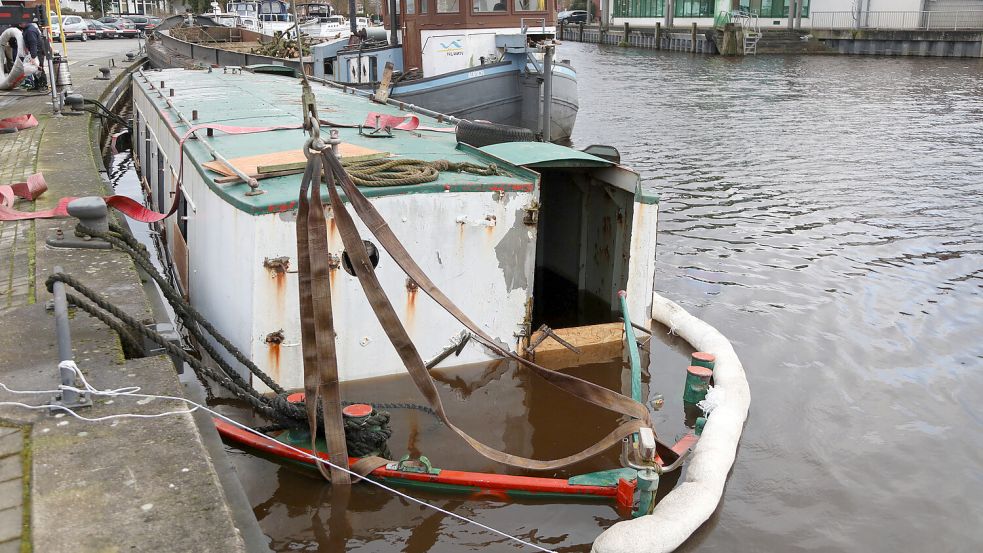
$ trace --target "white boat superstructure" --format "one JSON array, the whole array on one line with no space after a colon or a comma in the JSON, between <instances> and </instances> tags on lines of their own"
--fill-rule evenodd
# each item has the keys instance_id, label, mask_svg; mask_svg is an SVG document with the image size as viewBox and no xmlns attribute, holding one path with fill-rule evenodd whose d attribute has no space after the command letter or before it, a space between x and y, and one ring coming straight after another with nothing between
<instances>
[{"instance_id":1,"label":"white boat superstructure","mask_svg":"<svg viewBox=\"0 0 983 553\"><path fill-rule=\"evenodd\" d=\"M271 36L278 32L283 33L294 27L294 20L287 3L281 0L243 0L229 2L226 7L226 13L234 14L238 16L241 22L241 27Z\"/></svg>"},{"instance_id":2,"label":"white boat superstructure","mask_svg":"<svg viewBox=\"0 0 983 553\"><path fill-rule=\"evenodd\" d=\"M302 34L310 37L322 39L329 39L346 38L351 35L350 24L343 16L337 15L333 15L321 18L312 18L302 23L299 27Z\"/></svg>"}]
</instances>

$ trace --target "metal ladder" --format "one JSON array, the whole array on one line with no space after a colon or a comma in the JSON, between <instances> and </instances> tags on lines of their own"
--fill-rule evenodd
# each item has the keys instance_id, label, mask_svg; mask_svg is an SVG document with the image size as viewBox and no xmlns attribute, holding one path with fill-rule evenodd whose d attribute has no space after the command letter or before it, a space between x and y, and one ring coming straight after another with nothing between
<instances>
[{"instance_id":1,"label":"metal ladder","mask_svg":"<svg viewBox=\"0 0 983 553\"><path fill-rule=\"evenodd\" d=\"M756 55L756 51L757 45L763 36L760 30L758 14L754 11L734 11L733 18L742 32L743 38L744 55Z\"/></svg>"}]
</instances>

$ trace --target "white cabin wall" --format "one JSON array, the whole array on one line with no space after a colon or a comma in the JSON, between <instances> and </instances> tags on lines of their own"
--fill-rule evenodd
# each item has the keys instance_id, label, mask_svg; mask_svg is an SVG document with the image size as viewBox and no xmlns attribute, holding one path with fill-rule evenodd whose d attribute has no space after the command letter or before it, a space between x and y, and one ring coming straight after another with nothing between
<instances>
[{"instance_id":1,"label":"white cabin wall","mask_svg":"<svg viewBox=\"0 0 983 553\"><path fill-rule=\"evenodd\" d=\"M626 289L629 313L633 323L648 327L652 318L652 295L655 285L655 271L657 242L656 233L658 218L658 204L644 204L636 201L633 206L631 242L629 252L629 276Z\"/></svg>"},{"instance_id":2,"label":"white cabin wall","mask_svg":"<svg viewBox=\"0 0 983 553\"><path fill-rule=\"evenodd\" d=\"M525 207L534 195L526 192L471 192L467 193L429 193L382 197L371 200L419 265L462 310L490 334L515 348L526 315L526 301L531 295L534 275L536 231L522 222ZM303 371L296 271L278 277L262 266L263 258L290 257L290 272L297 269L295 238L296 212L255 217L258 223L253 265L247 269L256 281L251 350L253 359L262 369L279 376L278 382L287 389L303 387ZM340 269L333 270L331 278L340 378L347 380L402 373L403 365L370 308L357 278ZM405 274L380 247L379 280L425 361L447 346L463 327L422 291L409 291ZM472 341L460 356L447 359L439 366L450 366L490 360L484 348ZM340 256L344 248L332 220L328 220L330 254ZM284 330L284 342L275 348L264 342L268 333ZM355 221L363 238L379 243L359 221Z\"/></svg>"},{"instance_id":3,"label":"white cabin wall","mask_svg":"<svg viewBox=\"0 0 983 553\"><path fill-rule=\"evenodd\" d=\"M220 198L210 189L189 159L185 159L182 193L189 201L188 212L187 246L189 270L189 282L182 283L194 306L236 346L246 352L250 349L250 326L246 322L252 310L253 294L253 274L245 269L252 265L253 245L252 217L238 210ZM156 116L156 107L141 87L133 85L134 108L138 110L152 140L158 143L166 161L165 174L166 205L170 205L175 186L172 174L176 175L180 166L180 144L163 117ZM181 253L175 249L176 214L163 221L167 233L169 253L173 259ZM211 273L221 270L222 278L216 278Z\"/></svg>"},{"instance_id":4,"label":"white cabin wall","mask_svg":"<svg viewBox=\"0 0 983 553\"><path fill-rule=\"evenodd\" d=\"M507 29L471 29L425 30L420 32L422 47L422 68L424 78L481 65L480 57L485 57L486 63L496 61L500 55L495 44L495 34L519 34L522 30L516 27ZM555 27L547 27L547 32L555 32Z\"/></svg>"}]
</instances>

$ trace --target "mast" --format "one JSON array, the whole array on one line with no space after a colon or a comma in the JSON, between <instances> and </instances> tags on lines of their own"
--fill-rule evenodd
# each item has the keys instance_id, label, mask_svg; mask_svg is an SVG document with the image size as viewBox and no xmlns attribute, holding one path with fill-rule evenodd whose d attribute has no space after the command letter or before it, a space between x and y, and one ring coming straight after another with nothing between
<instances>
[{"instance_id":1,"label":"mast","mask_svg":"<svg viewBox=\"0 0 983 553\"><path fill-rule=\"evenodd\" d=\"M356 0L348 0L349 11L350 29L352 34L355 34L357 31L356 11L357 9L356 4Z\"/></svg>"}]
</instances>

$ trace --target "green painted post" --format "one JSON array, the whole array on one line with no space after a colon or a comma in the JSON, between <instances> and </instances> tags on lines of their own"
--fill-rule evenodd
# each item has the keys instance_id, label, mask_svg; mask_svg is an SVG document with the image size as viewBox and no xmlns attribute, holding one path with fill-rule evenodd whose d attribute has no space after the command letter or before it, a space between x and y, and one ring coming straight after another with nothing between
<instances>
[{"instance_id":1,"label":"green painted post","mask_svg":"<svg viewBox=\"0 0 983 553\"><path fill-rule=\"evenodd\" d=\"M691 356L691 360L690 365L695 366L699 366L708 368L712 370L715 364L715 355L705 352L694 352Z\"/></svg>"},{"instance_id":2,"label":"green painted post","mask_svg":"<svg viewBox=\"0 0 983 553\"><path fill-rule=\"evenodd\" d=\"M706 367L698 366L689 366L687 369L687 374L683 397L684 402L694 404L704 399L707 393L711 376L712 376L712 370Z\"/></svg>"},{"instance_id":3,"label":"green painted post","mask_svg":"<svg viewBox=\"0 0 983 553\"><path fill-rule=\"evenodd\" d=\"M697 436L701 436L708 418L706 417L697 417L694 431Z\"/></svg>"},{"instance_id":4,"label":"green painted post","mask_svg":"<svg viewBox=\"0 0 983 553\"><path fill-rule=\"evenodd\" d=\"M638 351L637 342L633 327L631 323L627 302L627 293L623 290L618 293L623 314L625 333L625 339L627 343L631 373L631 392L632 398L636 401L641 402L641 371L640 356Z\"/></svg>"}]
</instances>

